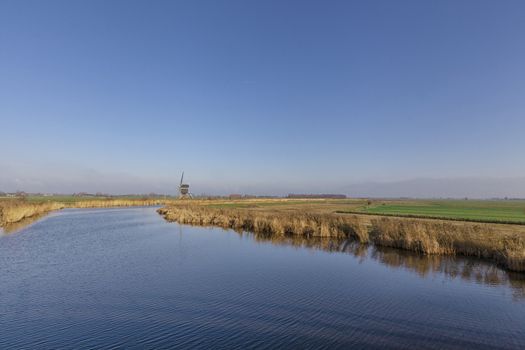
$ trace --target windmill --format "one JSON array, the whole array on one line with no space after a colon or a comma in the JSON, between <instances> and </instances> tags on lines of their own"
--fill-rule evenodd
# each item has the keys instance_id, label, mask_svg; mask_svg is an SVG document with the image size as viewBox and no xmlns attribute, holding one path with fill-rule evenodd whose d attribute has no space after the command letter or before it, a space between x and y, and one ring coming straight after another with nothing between
<instances>
[{"instance_id":1,"label":"windmill","mask_svg":"<svg viewBox=\"0 0 525 350\"><path fill-rule=\"evenodd\" d=\"M184 172L182 172L182 174L179 187L179 199L187 199L192 198L191 194L189 192L189 184L184 184L183 182Z\"/></svg>"}]
</instances>

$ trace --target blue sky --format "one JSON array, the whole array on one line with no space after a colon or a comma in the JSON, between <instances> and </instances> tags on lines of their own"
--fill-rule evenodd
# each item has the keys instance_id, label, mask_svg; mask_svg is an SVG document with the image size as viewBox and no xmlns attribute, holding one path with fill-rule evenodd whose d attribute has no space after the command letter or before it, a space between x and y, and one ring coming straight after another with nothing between
<instances>
[{"instance_id":1,"label":"blue sky","mask_svg":"<svg viewBox=\"0 0 525 350\"><path fill-rule=\"evenodd\" d=\"M525 178L523 155L525 148L525 1L47 1L1 0L0 11L0 189L39 191L173 192L183 168L195 193L219 193L240 192L283 194L290 192L348 192L353 184L409 181L424 178L442 179L487 178L496 179Z\"/></svg>"}]
</instances>

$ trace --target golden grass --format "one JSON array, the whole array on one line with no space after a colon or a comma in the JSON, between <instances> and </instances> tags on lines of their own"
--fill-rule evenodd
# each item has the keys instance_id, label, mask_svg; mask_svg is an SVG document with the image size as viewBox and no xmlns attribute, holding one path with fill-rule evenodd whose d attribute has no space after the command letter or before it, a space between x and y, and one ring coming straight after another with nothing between
<instances>
[{"instance_id":1,"label":"golden grass","mask_svg":"<svg viewBox=\"0 0 525 350\"><path fill-rule=\"evenodd\" d=\"M38 203L29 203L24 201L12 200L7 201L0 201L0 226L4 226L8 224L18 222L26 218L56 210L64 208L63 204L54 202Z\"/></svg>"},{"instance_id":2,"label":"golden grass","mask_svg":"<svg viewBox=\"0 0 525 350\"><path fill-rule=\"evenodd\" d=\"M350 238L363 243L372 243L377 245L398 248L425 254L455 255L456 254L490 259L513 271L525 271L525 231L522 226L487 224L438 220L415 219L392 217L376 217L368 215L341 214L329 213L322 210L308 209L304 207L300 210L252 207L215 207L196 202L192 203L176 204L157 210L167 221L176 221L180 223L205 226L213 226L276 236L295 235L307 237L327 237Z\"/></svg>"},{"instance_id":3,"label":"golden grass","mask_svg":"<svg viewBox=\"0 0 525 350\"><path fill-rule=\"evenodd\" d=\"M517 230L507 230L494 224L476 224L465 222L461 223L431 220L395 218L380 217L371 220L370 241L378 245L404 249L425 254L438 254L453 255L457 254L489 259L495 261L510 270L519 271L525 271L525 232Z\"/></svg>"}]
</instances>

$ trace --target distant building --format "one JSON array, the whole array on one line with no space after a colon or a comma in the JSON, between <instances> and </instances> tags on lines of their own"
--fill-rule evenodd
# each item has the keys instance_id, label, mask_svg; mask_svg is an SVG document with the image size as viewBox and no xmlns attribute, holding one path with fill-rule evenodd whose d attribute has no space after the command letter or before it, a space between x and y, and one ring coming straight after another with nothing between
<instances>
[{"instance_id":1,"label":"distant building","mask_svg":"<svg viewBox=\"0 0 525 350\"><path fill-rule=\"evenodd\" d=\"M347 197L346 195L342 194L290 194L286 197L289 198L297 198L312 199L310 198L319 199L346 199Z\"/></svg>"},{"instance_id":2,"label":"distant building","mask_svg":"<svg viewBox=\"0 0 525 350\"><path fill-rule=\"evenodd\" d=\"M95 197L95 195L90 193L84 192L80 192L78 193L74 193L73 196L80 197Z\"/></svg>"}]
</instances>

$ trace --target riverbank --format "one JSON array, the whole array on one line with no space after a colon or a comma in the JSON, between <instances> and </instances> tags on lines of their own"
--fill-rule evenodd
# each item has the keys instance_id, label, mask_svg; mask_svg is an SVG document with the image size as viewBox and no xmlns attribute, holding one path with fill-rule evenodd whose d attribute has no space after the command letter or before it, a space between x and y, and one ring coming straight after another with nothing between
<instances>
[{"instance_id":1,"label":"riverbank","mask_svg":"<svg viewBox=\"0 0 525 350\"><path fill-rule=\"evenodd\" d=\"M16 223L31 217L44 215L52 211L68 208L97 208L120 207L145 206L166 205L171 200L159 199L105 199L101 200L85 200L74 202L57 202L53 201L47 202L31 202L23 200L8 200L0 201L0 227Z\"/></svg>"},{"instance_id":2,"label":"riverbank","mask_svg":"<svg viewBox=\"0 0 525 350\"><path fill-rule=\"evenodd\" d=\"M278 236L293 235L308 237L332 237L351 238L362 243L403 249L423 254L454 255L473 256L490 260L512 271L525 272L525 228L521 225L494 224L428 219L422 219L338 213L326 209L322 203L303 205L298 208L275 207L271 205L257 206L255 201L242 206L227 207L222 203L215 203L209 202L174 203L157 211L167 220L187 224L205 226L216 226L224 228Z\"/></svg>"}]
</instances>

